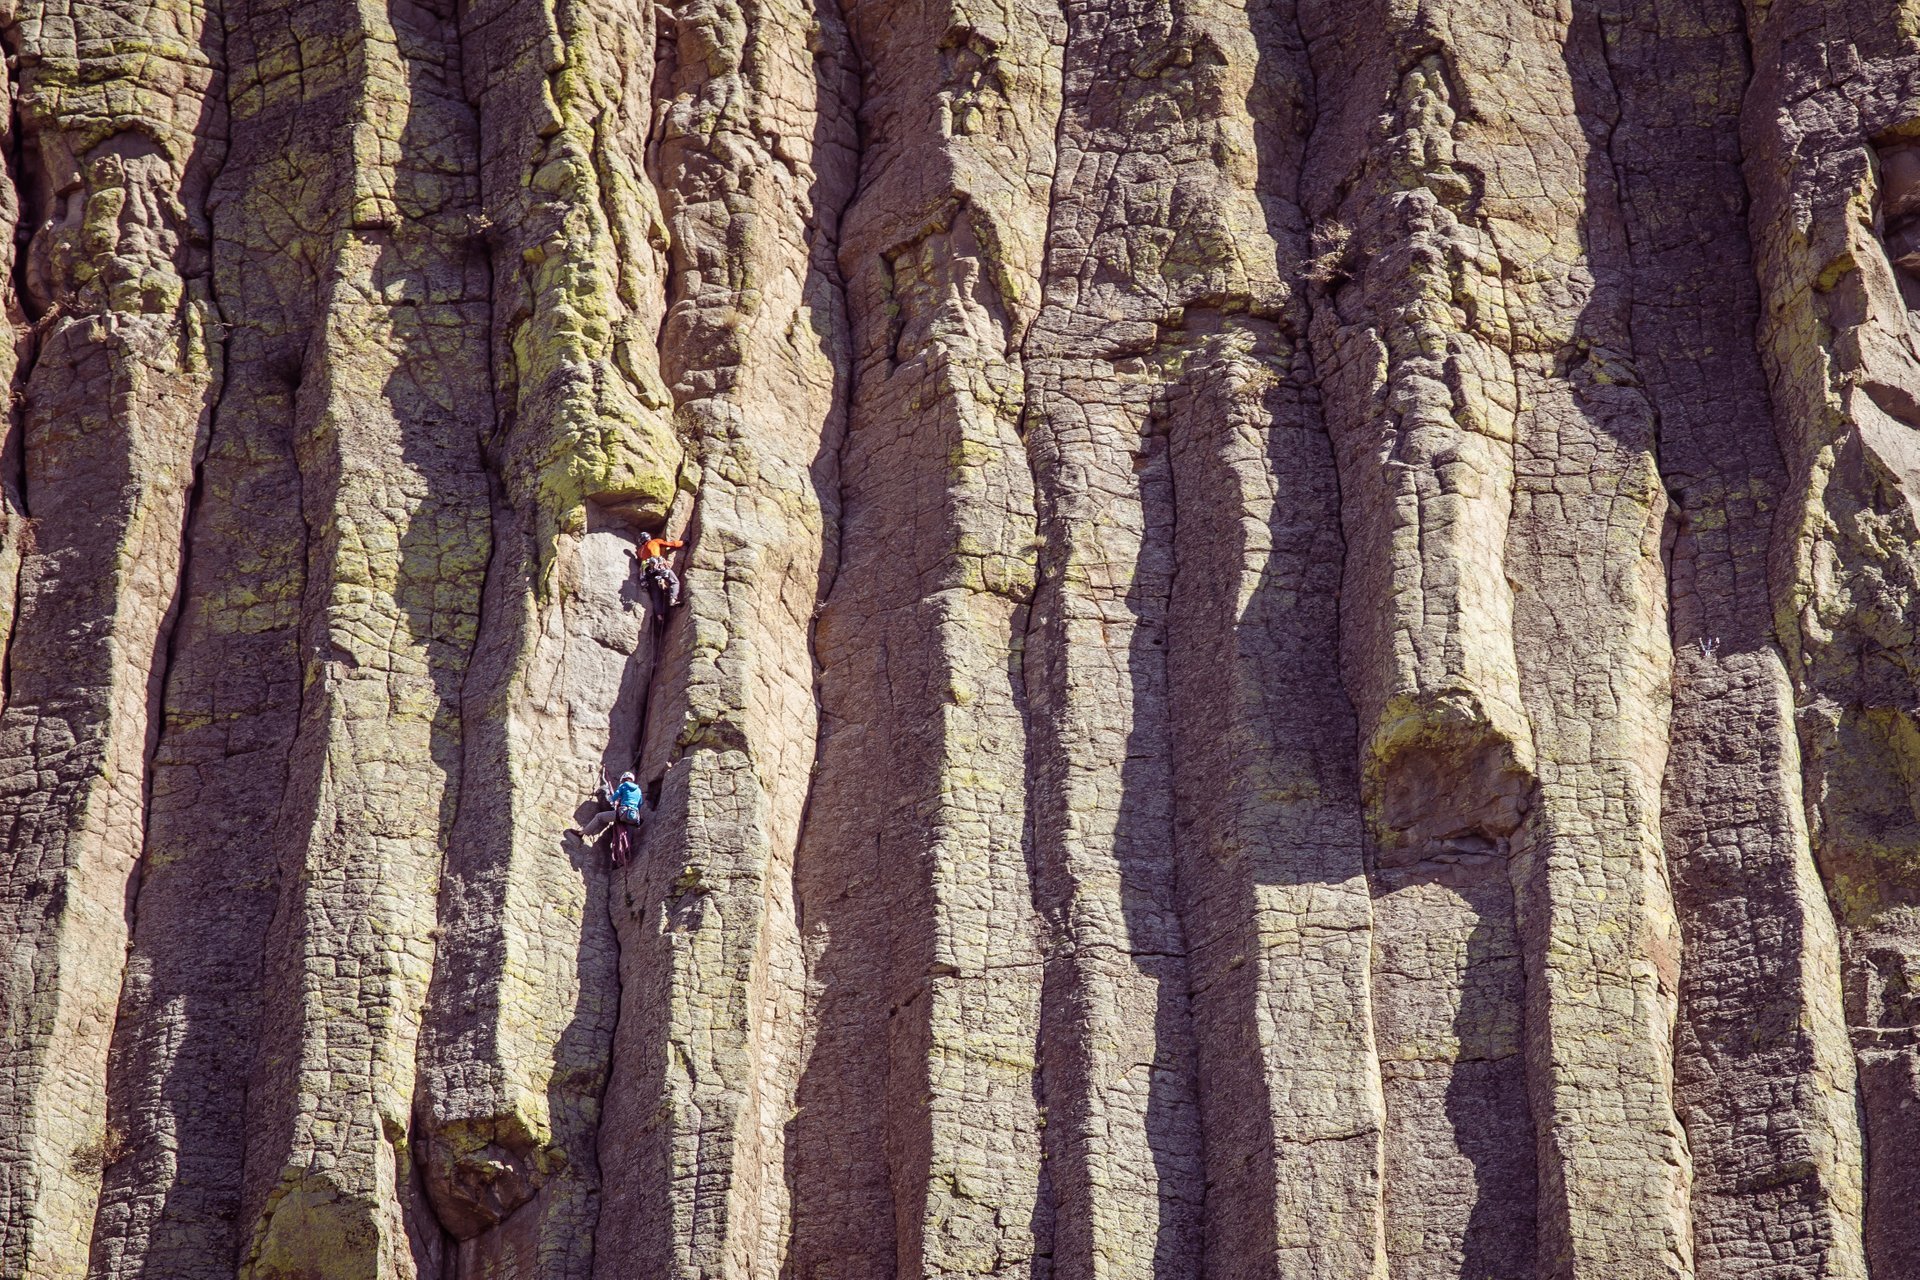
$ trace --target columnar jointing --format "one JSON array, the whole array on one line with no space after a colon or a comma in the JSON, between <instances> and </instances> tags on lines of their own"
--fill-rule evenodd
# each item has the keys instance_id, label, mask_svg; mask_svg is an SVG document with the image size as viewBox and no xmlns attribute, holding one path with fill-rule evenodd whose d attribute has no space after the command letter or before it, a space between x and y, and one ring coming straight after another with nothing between
<instances>
[{"instance_id":1,"label":"columnar jointing","mask_svg":"<svg viewBox=\"0 0 1920 1280\"><path fill-rule=\"evenodd\" d=\"M1385 1112L1384 1264L1396 1275L1523 1274L1535 1256L1535 1176L1522 1056L1522 969L1511 874L1512 839L1530 798L1533 746L1521 701L1505 550L1513 499L1516 395L1512 327L1474 130L1455 103L1470 65L1449 40L1451 12L1410 18L1385 6L1357 15L1341 6L1307 3L1300 14L1321 96L1302 190L1311 218L1312 353L1340 478L1340 509L1347 551L1340 601L1340 665L1358 717L1375 914L1371 971Z\"/></svg>"},{"instance_id":2,"label":"columnar jointing","mask_svg":"<svg viewBox=\"0 0 1920 1280\"><path fill-rule=\"evenodd\" d=\"M655 35L648 11L601 4L471 4L459 15L465 89L478 114L480 198L469 242L491 262L494 425L488 436L494 546L475 657L463 687L462 789L442 886L439 941L415 1108L425 1136L424 1170L435 1213L456 1241L458 1276L590 1276L600 1202L597 1136L620 990L604 858L561 835L602 770L615 776L633 766L658 632L633 580L629 548L669 514L681 459L652 342L664 312L665 274L657 203L643 173Z\"/></svg>"},{"instance_id":3,"label":"columnar jointing","mask_svg":"<svg viewBox=\"0 0 1920 1280\"><path fill-rule=\"evenodd\" d=\"M838 457L845 423L846 323L834 260L837 215L852 188L852 108L839 18L804 4L743 5L690 2L662 12L647 163L662 209L669 276L658 363L673 401L673 428L691 449L680 483L692 490L685 606L672 616L649 700L641 766L660 796L639 861L616 877L613 912L621 949L621 1013L599 1151L605 1182L594 1273L622 1276L638 1257L683 1275L779 1275L791 1219L787 1137L800 1065L803 973L793 887L795 854L816 749L812 615L831 578L839 503Z\"/></svg>"},{"instance_id":4,"label":"columnar jointing","mask_svg":"<svg viewBox=\"0 0 1920 1280\"><path fill-rule=\"evenodd\" d=\"M1190 56L1215 119L1185 150L1185 177L1205 195L1204 239L1182 230L1166 257L1183 311L1164 331L1154 367L1169 382L1158 407L1175 502L1175 569L1167 628L1179 903L1188 950L1204 1168L1203 1273L1214 1277L1376 1276L1382 1272L1382 1097L1368 969L1373 918L1365 872L1354 714L1339 677L1340 489L1318 402L1301 270L1309 252L1299 181L1316 104L1297 10L1284 3L1251 11L1248 32L1235 32L1232 8L1212 9ZM1198 143L1226 150L1236 163L1209 176ZM1230 275L1213 274L1210 261L1222 245L1238 246Z\"/></svg>"},{"instance_id":5,"label":"columnar jointing","mask_svg":"<svg viewBox=\"0 0 1920 1280\"><path fill-rule=\"evenodd\" d=\"M241 1275L264 1278L312 1274L316 1241L327 1240L323 1275L430 1273L440 1265L444 1232L427 1207L409 1142L418 1041L432 963L435 895L458 791L460 740L457 695L475 640L489 542L489 491L478 450L494 408L486 386L466 373L487 366L489 284L485 260L461 236L479 211L474 118L461 90L457 35L450 16L416 8L390 15L356 4L307 3L245 14L251 39L272 42L298 69L235 101L287 124L289 186L325 189L324 218L289 259L311 268L310 282L284 281L313 299L290 417L308 547L300 629L301 699L284 792L269 828L281 879L261 977L260 1040L247 1090L247 1152L242 1194Z\"/></svg>"},{"instance_id":6,"label":"columnar jointing","mask_svg":"<svg viewBox=\"0 0 1920 1280\"><path fill-rule=\"evenodd\" d=\"M543 0L25 0L5 13L13 109L0 224L26 231L1 293L12 404L0 445L0 1268L6 1276L415 1280L1137 1277L1143 1280L1709 1280L1920 1277L1920 885L1914 680L1920 484L1920 28L1896 0L1434 0L1065 0L1061 3ZM567 836L600 772L633 768L657 804L631 866ZM651 532L686 541L682 607L661 611L626 554Z\"/></svg>"},{"instance_id":7,"label":"columnar jointing","mask_svg":"<svg viewBox=\"0 0 1920 1280\"><path fill-rule=\"evenodd\" d=\"M1068 3L1062 109L1039 313L1023 344L1028 383L1022 428L1034 478L1040 547L1039 579L1025 638L1024 669L1032 729L1029 778L1036 899L1047 934L1040 1030L1040 1082L1048 1107L1045 1149L1056 1202L1054 1269L1060 1276L1197 1274L1202 1179L1185 940L1175 900L1166 650L1167 605L1175 573L1175 493L1164 426L1153 411L1168 372L1157 368L1162 323L1178 323L1187 292L1247 292L1239 255L1207 260L1230 242L1231 197L1206 162L1219 140L1211 108L1184 71L1157 76L1197 50L1215 55L1207 71L1220 76L1220 37L1198 13L1193 30L1180 31L1164 3ZM1180 227L1178 198L1197 225ZM1273 263L1256 255L1253 270L1267 276Z\"/></svg>"},{"instance_id":8,"label":"columnar jointing","mask_svg":"<svg viewBox=\"0 0 1920 1280\"><path fill-rule=\"evenodd\" d=\"M1511 324L1516 397L1514 506L1506 543L1522 701L1532 726L1537 784L1533 806L1514 840L1513 880L1527 981L1526 1057L1539 1155L1539 1268L1549 1275L1686 1276L1692 1271L1688 1192L1692 1172L1671 1097L1672 1041L1680 944L1659 840L1660 788L1666 752L1670 659L1662 539L1667 504L1653 456L1655 419L1636 372L1627 324L1619 195L1608 153L1605 52L1587 13L1518 20L1519 66L1471 136ZM1490 31L1461 43L1468 93L1497 72ZM1518 162L1503 143L1525 134L1529 162Z\"/></svg>"},{"instance_id":9,"label":"columnar jointing","mask_svg":"<svg viewBox=\"0 0 1920 1280\"><path fill-rule=\"evenodd\" d=\"M1033 906L1027 808L1027 684L1020 664L1035 562L1033 487L1017 430L1024 386L1018 344L1035 313L1058 104L1060 20L1053 11L933 2L902 7L851 3L846 16L863 67L861 188L846 214L840 252L853 326L854 382L843 466L839 570L817 625L823 736L798 878L808 981L809 1038L793 1127L795 1236L791 1263L797 1275L1027 1276L1048 1265L1053 1203L1042 1152L1043 1102L1034 1088L1042 945Z\"/></svg>"},{"instance_id":10,"label":"columnar jointing","mask_svg":"<svg viewBox=\"0 0 1920 1280\"><path fill-rule=\"evenodd\" d=\"M1595 83L1606 75L1589 16L1464 5L1363 14L1314 5L1303 16L1323 101L1306 180L1316 242L1315 353L1340 469L1348 554L1342 616L1344 672L1359 715L1378 908L1374 973L1387 1112L1387 1258L1396 1273L1689 1274L1687 1157L1670 1097L1677 940L1657 828L1666 732L1668 658L1661 540L1664 500L1652 458L1652 413L1635 387L1619 289L1620 220ZM1538 1158L1515 1159L1531 1130Z\"/></svg>"},{"instance_id":11,"label":"columnar jointing","mask_svg":"<svg viewBox=\"0 0 1920 1280\"><path fill-rule=\"evenodd\" d=\"M16 615L19 568L30 530L23 492L20 377L30 355L32 334L12 280L17 271L17 248L23 214L15 169L20 152L17 116L10 111L4 135L9 160L4 179L0 181L0 226L6 229L6 242L0 245L0 263L4 264L7 283L0 286L0 305L13 332L10 341L0 343L0 363L10 395L7 413L0 423L0 711L6 703L5 659ZM13 78L16 65L7 71L5 81L10 99L18 97Z\"/></svg>"},{"instance_id":12,"label":"columnar jointing","mask_svg":"<svg viewBox=\"0 0 1920 1280\"><path fill-rule=\"evenodd\" d=\"M1755 273L1762 302L1761 343L1786 476L1770 556L1772 617L1791 677L1800 738L1801 784L1812 847L1839 926L1845 1018L1855 1056L1866 1155L1864 1229L1867 1268L1876 1277L1920 1276L1920 1228L1907 1208L1920 1184L1910 1154L1920 1134L1920 1010L1911 993L1920 961L1920 890L1911 859L1920 837L1914 797L1913 599L1920 581L1911 436L1920 419L1920 362L1914 347L1911 232L1920 121L1912 15L1894 4L1793 3L1747 6L1754 70L1741 121ZM1835 1142L1814 1131L1815 1152L1846 1163L1829 1196L1849 1219L1857 1212L1858 1146L1844 1129ZM1835 1091L1853 1085L1845 1062L1829 1062L1824 1078Z\"/></svg>"},{"instance_id":13,"label":"columnar jointing","mask_svg":"<svg viewBox=\"0 0 1920 1280\"><path fill-rule=\"evenodd\" d=\"M303 200L293 183L295 116L285 108L287 76L260 71L258 34L229 13L207 17L209 47L239 60L240 74L226 83L227 114L249 123L251 143L230 149L210 192L213 282L227 357L188 536L188 564L153 763L137 917L114 1036L107 1135L120 1158L105 1161L101 1209L94 1226L91 1274L117 1277L156 1273L188 1277L232 1277L239 1239L247 1077L260 1026L262 946L277 903L278 869L274 831L301 701L300 618L308 566L299 469L290 425L314 308L303 228L322 215L326 187L315 187Z\"/></svg>"},{"instance_id":14,"label":"columnar jointing","mask_svg":"<svg viewBox=\"0 0 1920 1280\"><path fill-rule=\"evenodd\" d=\"M18 455L25 477L15 494L36 517L23 536L12 506L0 567L19 570L0 742L0 1117L0 1272L41 1276L83 1276L103 1168L131 1136L107 1126L107 1064L145 825L148 779L193 483L219 381L218 334L209 288L207 192L224 140L216 17L199 3L121 14L94 6L57 4L8 13L16 74L16 140L32 205L22 215L32 229L18 283L35 317L33 363L25 381Z\"/></svg>"},{"instance_id":15,"label":"columnar jointing","mask_svg":"<svg viewBox=\"0 0 1920 1280\"><path fill-rule=\"evenodd\" d=\"M1730 0L1688 4L1674 30L1663 30L1663 6L1635 1L1597 14L1617 110L1609 137L1628 254L1629 329L1638 375L1659 420L1659 463L1672 506L1669 554L1674 706L1661 819L1683 941L1674 1094L1695 1169L1692 1224L1698 1276L1858 1277L1865 1274L1860 1242L1860 1136L1839 995L1839 958L1832 918L1810 856L1788 675L1774 636L1767 586L1768 545L1786 482L1756 341L1761 302L1750 270L1737 117L1748 74L1743 14Z\"/></svg>"}]
</instances>

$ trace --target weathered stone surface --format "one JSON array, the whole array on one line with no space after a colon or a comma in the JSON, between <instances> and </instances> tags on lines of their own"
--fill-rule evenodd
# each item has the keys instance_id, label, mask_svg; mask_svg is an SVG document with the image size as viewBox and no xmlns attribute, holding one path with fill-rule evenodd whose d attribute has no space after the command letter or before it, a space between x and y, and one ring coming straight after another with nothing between
<instances>
[{"instance_id":1,"label":"weathered stone surface","mask_svg":"<svg viewBox=\"0 0 1920 1280\"><path fill-rule=\"evenodd\" d=\"M1767 594L1767 546L1785 478L1772 433L1765 378L1751 337L1761 304L1751 271L1736 119L1748 63L1737 5L1706 0L1677 10L1674 30L1662 31L1659 5L1632 3L1602 13L1602 32L1619 111L1610 139L1629 248L1629 330L1636 367L1660 423L1658 461L1673 508L1668 556L1674 650L1673 715L1661 817L1683 939L1674 1098L1692 1152L1694 1261L1699 1277L1865 1275L1859 1235L1861 1148L1839 990L1837 938L1808 848L1790 689Z\"/></svg>"},{"instance_id":2,"label":"weathered stone surface","mask_svg":"<svg viewBox=\"0 0 1920 1280\"><path fill-rule=\"evenodd\" d=\"M236 96L235 127L278 116L292 137L294 177L329 191L320 223L303 225L314 303L290 411L300 510L308 531L299 635L301 702L269 848L279 861L278 901L263 951L258 1040L246 1089L246 1154L240 1207L239 1273L251 1277L434 1273L444 1248L442 1228L427 1209L410 1139L420 1027L434 955L435 896L459 784L461 675L471 659L490 544L488 487L479 448L494 405L486 386L462 372L486 366L489 278L469 232L478 207L474 115L462 95L451 14L306 3L246 15L261 72L277 57L292 65Z\"/></svg>"},{"instance_id":3,"label":"weathered stone surface","mask_svg":"<svg viewBox=\"0 0 1920 1280\"><path fill-rule=\"evenodd\" d=\"M661 12L648 165L666 224L666 317L656 335L676 433L688 442L690 501L675 509L667 530L690 545L680 560L687 600L668 620L648 699L639 770L659 798L637 862L615 875L612 912L620 947L621 1009L599 1149L604 1188L594 1275L624 1276L636 1258L679 1275L779 1275L791 1216L787 1134L801 1058L804 977L793 869L816 749L812 612L830 582L838 519L838 459L844 428L846 321L834 256L838 213L853 190L851 71L839 19L794 2L746 5L689 0Z\"/></svg>"},{"instance_id":4,"label":"weathered stone surface","mask_svg":"<svg viewBox=\"0 0 1920 1280\"><path fill-rule=\"evenodd\" d=\"M1023 386L1019 342L1034 317L1058 97L1060 27L1056 14L935 2L848 5L849 34L863 66L864 185L844 216L839 255L852 325L853 385L841 473L841 534L837 570L816 627L822 717L819 759L796 876L808 976L809 1035L795 1102L793 1271L800 1276L1027 1275L1047 1265L1052 1206L1042 1150L1045 1103L1036 1093L1042 950L1028 849L1027 690L1019 665L1036 558L1033 487L1018 429Z\"/></svg>"},{"instance_id":5,"label":"weathered stone surface","mask_svg":"<svg viewBox=\"0 0 1920 1280\"><path fill-rule=\"evenodd\" d=\"M0 200L9 409L0 448L0 1276L290 1280L1118 1278L1149 1280L1891 1280L1920 1274L1920 319L1920 20L1903 0L775 0L3 0L9 109ZM653 807L630 866L570 836L601 770L636 769ZM683 540L684 603L664 609L626 553L654 532Z\"/></svg>"},{"instance_id":6,"label":"weathered stone surface","mask_svg":"<svg viewBox=\"0 0 1920 1280\"><path fill-rule=\"evenodd\" d=\"M1785 476L1767 575L1775 634L1785 653L1800 742L1800 789L1816 861L1839 927L1844 1017L1858 1066L1858 1110L1866 1152L1864 1229L1867 1272L1875 1276L1920 1275L1920 1228L1905 1209L1915 1184L1906 1152L1920 1136L1920 1081L1915 1078L1920 1016L1909 995L1912 957L1920 953L1912 854L1919 831L1912 802L1914 704L1908 694L1916 563L1913 432L1919 377L1902 244L1911 178L1903 144L1919 122L1912 13L1898 6L1792 3L1747 14L1756 67L1741 119L1756 276L1762 300L1760 334ZM1857 1157L1848 1142L1835 1152L1851 1165L1834 1190L1855 1213ZM1835 1071L1833 1084L1848 1088L1851 1072Z\"/></svg>"},{"instance_id":7,"label":"weathered stone surface","mask_svg":"<svg viewBox=\"0 0 1920 1280\"><path fill-rule=\"evenodd\" d=\"M604 4L477 4L461 12L463 70L481 136L478 228L493 263L492 362L497 420L487 450L498 480L493 495L494 549L473 663L462 684L462 786L442 886L439 934L416 1105L426 1141L423 1170L437 1216L456 1241L459 1268L470 1274L586 1276L591 1273L599 1184L596 1138L620 989L604 858L561 834L602 769L616 775L634 763L659 620L645 606L629 557L636 520L650 526L666 517L681 460L651 338L662 320L659 212L643 170L654 30L643 14Z\"/></svg>"},{"instance_id":8,"label":"weathered stone surface","mask_svg":"<svg viewBox=\"0 0 1920 1280\"><path fill-rule=\"evenodd\" d=\"M0 733L0 1027L0 1268L10 1275L83 1276L103 1168L119 1156L126 1138L107 1124L108 1054L143 843L150 752L156 731L194 476L219 382L219 348L208 277L207 186L220 158L224 93L216 64L217 18L202 4L117 7L59 3L8 12L17 152L32 204L19 215L32 229L15 281L35 319L31 363L11 372L21 401L19 445L9 443L8 524L0 570L18 570L17 604L6 587L11 632ZM16 501L34 516L23 530Z\"/></svg>"}]
</instances>

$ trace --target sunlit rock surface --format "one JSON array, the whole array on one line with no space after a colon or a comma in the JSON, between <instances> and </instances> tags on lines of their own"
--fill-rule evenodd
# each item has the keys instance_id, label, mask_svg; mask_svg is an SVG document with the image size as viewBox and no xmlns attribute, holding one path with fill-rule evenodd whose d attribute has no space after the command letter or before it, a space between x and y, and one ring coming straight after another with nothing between
<instances>
[{"instance_id":1,"label":"sunlit rock surface","mask_svg":"<svg viewBox=\"0 0 1920 1280\"><path fill-rule=\"evenodd\" d=\"M0 1277L40 1280L1920 1280L1920 7L1900 0L0 0L10 103L0 198L0 374L11 386L0 481ZM634 768L655 806L629 866L566 836L602 771ZM683 539L684 606L662 612L626 552L653 531Z\"/></svg>"}]
</instances>

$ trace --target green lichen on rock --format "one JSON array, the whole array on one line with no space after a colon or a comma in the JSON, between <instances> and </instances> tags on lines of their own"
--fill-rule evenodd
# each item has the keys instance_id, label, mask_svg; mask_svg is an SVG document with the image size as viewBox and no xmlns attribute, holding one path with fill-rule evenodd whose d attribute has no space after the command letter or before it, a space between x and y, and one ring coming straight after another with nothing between
<instances>
[{"instance_id":1,"label":"green lichen on rock","mask_svg":"<svg viewBox=\"0 0 1920 1280\"><path fill-rule=\"evenodd\" d=\"M627 105L616 101L595 48L596 28L587 8L563 1L541 9L549 35L533 42L511 73L531 76L538 61L545 120L535 132L517 192L496 191L489 217L504 260L518 266L501 282L514 300L498 346L510 366L501 375L513 396L509 436L499 444L508 497L529 507L540 558L535 575L543 595L549 593L557 537L584 531L586 504L596 503L640 525L658 524L671 504L685 451L676 435L652 345L635 341L649 274L659 272L664 230L651 194L629 169L609 161L602 134Z\"/></svg>"}]
</instances>

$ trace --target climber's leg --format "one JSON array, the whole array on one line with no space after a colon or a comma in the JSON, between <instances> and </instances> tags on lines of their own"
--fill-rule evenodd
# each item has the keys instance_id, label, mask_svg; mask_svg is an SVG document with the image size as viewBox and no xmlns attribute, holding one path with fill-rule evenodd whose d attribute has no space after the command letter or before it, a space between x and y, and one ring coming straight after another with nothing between
<instances>
[{"instance_id":1,"label":"climber's leg","mask_svg":"<svg viewBox=\"0 0 1920 1280\"><path fill-rule=\"evenodd\" d=\"M676 573L671 569L663 558L651 558L645 562L645 572L647 580L658 588L665 598L665 607L671 608L677 606L680 600L680 584Z\"/></svg>"}]
</instances>

